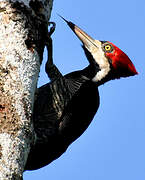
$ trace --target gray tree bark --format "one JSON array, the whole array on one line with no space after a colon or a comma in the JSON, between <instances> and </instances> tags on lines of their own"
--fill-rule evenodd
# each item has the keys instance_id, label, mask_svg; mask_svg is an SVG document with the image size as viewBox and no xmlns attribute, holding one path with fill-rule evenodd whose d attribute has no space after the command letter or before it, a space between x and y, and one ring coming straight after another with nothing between
<instances>
[{"instance_id":1,"label":"gray tree bark","mask_svg":"<svg viewBox=\"0 0 145 180\"><path fill-rule=\"evenodd\" d=\"M32 112L34 99L34 95L37 83L40 65L42 60L45 41L47 34L47 27L51 12L53 0L1 0L0 3L0 180L21 180L24 168L31 145L35 140L35 135L33 130L32 117Z\"/></svg>"}]
</instances>

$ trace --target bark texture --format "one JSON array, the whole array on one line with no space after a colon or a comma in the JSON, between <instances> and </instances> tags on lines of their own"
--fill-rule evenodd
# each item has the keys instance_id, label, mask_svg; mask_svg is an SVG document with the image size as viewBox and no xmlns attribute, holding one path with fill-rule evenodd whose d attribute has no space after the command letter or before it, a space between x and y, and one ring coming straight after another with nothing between
<instances>
[{"instance_id":1,"label":"bark texture","mask_svg":"<svg viewBox=\"0 0 145 180\"><path fill-rule=\"evenodd\" d=\"M34 99L34 95L37 83L40 65L42 60L43 52L45 41L47 34L47 30L48 20L49 20L53 2L53 0L6 0L4 1L0 1L0 71L0 180L18 180L22 179L22 175L27 158L30 148L31 143L34 143L35 139L35 135L33 131L32 116L32 112Z\"/></svg>"}]
</instances>

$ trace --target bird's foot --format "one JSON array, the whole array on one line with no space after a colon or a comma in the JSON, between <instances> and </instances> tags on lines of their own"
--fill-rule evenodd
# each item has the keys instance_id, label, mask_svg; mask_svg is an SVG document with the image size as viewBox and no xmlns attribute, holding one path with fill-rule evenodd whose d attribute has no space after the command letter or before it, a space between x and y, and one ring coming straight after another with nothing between
<instances>
[{"instance_id":1,"label":"bird's foot","mask_svg":"<svg viewBox=\"0 0 145 180\"><path fill-rule=\"evenodd\" d=\"M46 41L46 45L48 53L48 57L45 67L45 71L50 79L50 80L54 80L62 76L62 75L58 69L53 62L53 45L51 36L55 30L56 24L53 22L49 22L48 33Z\"/></svg>"},{"instance_id":2,"label":"bird's foot","mask_svg":"<svg viewBox=\"0 0 145 180\"><path fill-rule=\"evenodd\" d=\"M50 37L54 32L56 27L56 23L54 22L49 22L48 24L48 28L51 28L49 29L48 30L48 37Z\"/></svg>"},{"instance_id":3,"label":"bird's foot","mask_svg":"<svg viewBox=\"0 0 145 180\"><path fill-rule=\"evenodd\" d=\"M47 33L48 31L47 36L45 41L45 45L46 45L49 52L50 52L50 51L52 48L52 40L51 35L54 33L56 26L55 22L49 22L48 24L48 28L46 29L48 29ZM51 48L48 48L48 46L51 46Z\"/></svg>"}]
</instances>

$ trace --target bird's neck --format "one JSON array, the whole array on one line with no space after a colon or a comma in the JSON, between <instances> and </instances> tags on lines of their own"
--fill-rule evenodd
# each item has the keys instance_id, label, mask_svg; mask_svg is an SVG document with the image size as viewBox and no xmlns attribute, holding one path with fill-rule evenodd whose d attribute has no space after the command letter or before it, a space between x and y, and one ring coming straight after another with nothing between
<instances>
[{"instance_id":1,"label":"bird's neck","mask_svg":"<svg viewBox=\"0 0 145 180\"><path fill-rule=\"evenodd\" d=\"M89 80L92 80L100 70L98 66L95 66L91 64L85 68L81 71L82 77L84 77Z\"/></svg>"},{"instance_id":2,"label":"bird's neck","mask_svg":"<svg viewBox=\"0 0 145 180\"><path fill-rule=\"evenodd\" d=\"M95 78L97 74L101 72L101 71L98 66L94 66L94 64L91 64L82 70L72 72L66 75L65 74L66 79L72 80L73 81L80 84L80 85L87 82L88 81L92 81L92 83L94 83L98 86L99 86L112 79L114 79L111 72L106 75L105 73L104 78L102 75L102 79L101 79L94 81L94 76Z\"/></svg>"},{"instance_id":3,"label":"bird's neck","mask_svg":"<svg viewBox=\"0 0 145 180\"><path fill-rule=\"evenodd\" d=\"M100 66L94 66L94 64L92 65L90 65L81 71L82 77L83 77L95 83L96 83L97 86L101 85L107 82L108 81L113 80L111 79L115 79L114 78L112 71L109 71L106 75L106 71L104 74L104 77L103 75L103 71L100 71L102 70L98 67ZM102 74L102 78L101 78L97 80L97 75L99 75ZM96 77L96 81L94 80Z\"/></svg>"}]
</instances>

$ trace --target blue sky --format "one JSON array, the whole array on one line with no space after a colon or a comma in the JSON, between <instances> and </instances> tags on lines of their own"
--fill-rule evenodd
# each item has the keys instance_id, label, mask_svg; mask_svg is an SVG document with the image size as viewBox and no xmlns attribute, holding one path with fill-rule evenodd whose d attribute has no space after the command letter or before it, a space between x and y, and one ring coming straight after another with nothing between
<instances>
[{"instance_id":1,"label":"blue sky","mask_svg":"<svg viewBox=\"0 0 145 180\"><path fill-rule=\"evenodd\" d=\"M84 68L88 63L82 50L80 45L81 43L62 20L58 17L56 13L60 14L80 27L95 39L102 40L108 40L112 42L124 51L130 57L140 75L109 82L99 88L101 100L99 109L92 123L84 134L68 148L67 152L58 159L49 165L36 171L24 172L24 180L38 180L42 179L61 180L77 180L81 179L86 180L145 180L145 95L145 36L145 0L123 0L119 1L113 0L105 0L101 1L95 0L88 1L80 0L54 0L54 4L51 19L51 21L55 21L57 25L55 33L53 34L54 52L54 61L64 75L65 74L80 69ZM44 65L46 61L46 52L45 50L43 65L42 63L39 83L39 87L49 81L44 71Z\"/></svg>"}]
</instances>

